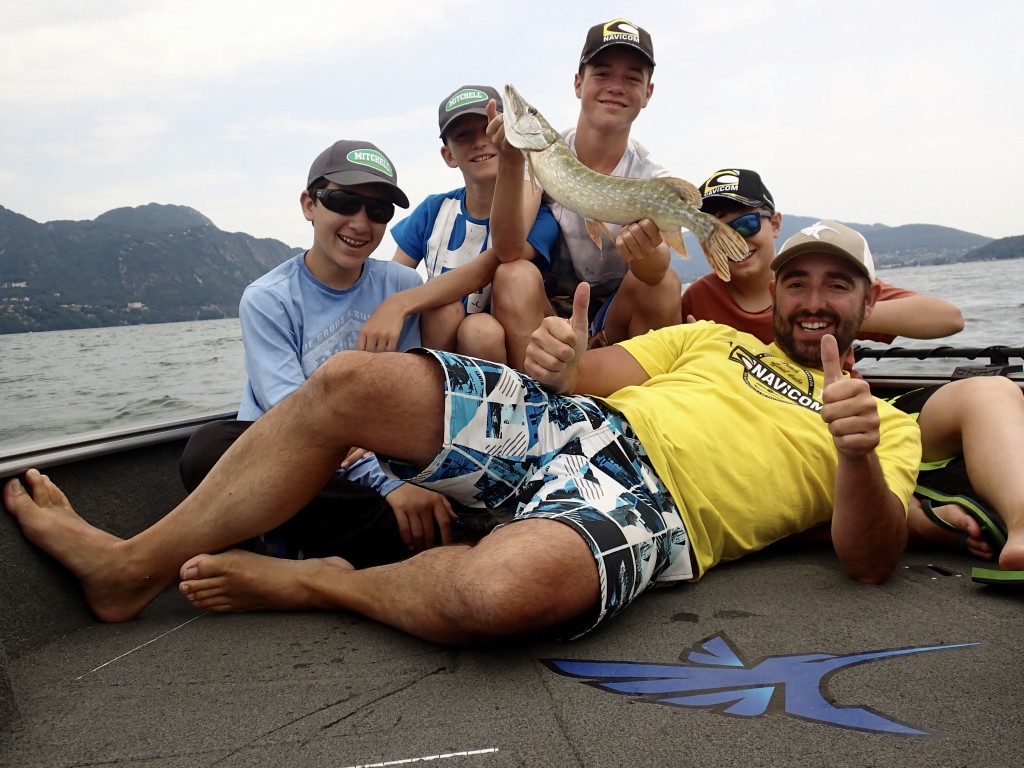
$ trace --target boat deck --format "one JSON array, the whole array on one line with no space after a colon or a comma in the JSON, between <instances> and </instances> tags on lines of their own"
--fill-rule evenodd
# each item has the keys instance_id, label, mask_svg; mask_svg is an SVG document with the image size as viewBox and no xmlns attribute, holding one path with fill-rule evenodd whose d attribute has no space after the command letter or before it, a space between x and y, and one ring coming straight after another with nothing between
<instances>
[{"instance_id":1,"label":"boat deck","mask_svg":"<svg viewBox=\"0 0 1024 768\"><path fill-rule=\"evenodd\" d=\"M907 551L893 577L880 586L863 586L845 576L829 547L781 545L712 571L698 583L649 592L599 632L569 644L530 637L486 648L452 649L425 642L357 616L327 613L222 615L199 612L170 589L133 621L110 626L94 621L73 578L26 542L9 514L0 514L0 599L4 605L0 654L0 766L322 766L329 768L430 764L472 768L516 766L796 766L1018 767L1024 736L1024 664L1020 664L1024 592L971 583L970 569L981 562L953 551ZM183 495L176 464L191 424L181 424L150 434L103 436L71 450L55 445L0 461L0 479L39 465L66 491L84 518L119 535L132 535L172 507Z\"/></svg>"},{"instance_id":2,"label":"boat deck","mask_svg":"<svg viewBox=\"0 0 1024 768\"><path fill-rule=\"evenodd\" d=\"M879 587L863 586L844 576L828 547L778 547L712 571L700 583L651 592L597 634L569 644L529 638L487 648L449 649L413 638L357 616L318 613L223 615L198 612L171 590L129 623L108 626L93 621L72 579L23 540L9 515L0 516L0 586L5 607L1 764L12 766L324 766L415 765L421 762L485 768L550 765L595 766L1019 766L1024 723L1021 712L1024 666L1019 663L1024 593L976 585L969 580L972 558L953 552L908 552L895 576ZM173 442L134 450L130 465L115 454L55 468L49 472L88 519L127 535L182 496L174 465L182 445ZM593 676L638 677L638 671L605 665L572 677L555 671L554 660L678 665L658 676L681 678L655 695L623 695L598 688ZM809 653L839 657L922 647L931 649L871 659L793 659ZM95 491L97 475L108 479L102 498ZM708 642L702 657L688 655ZM111 498L110 481L122 489Z\"/></svg>"}]
</instances>

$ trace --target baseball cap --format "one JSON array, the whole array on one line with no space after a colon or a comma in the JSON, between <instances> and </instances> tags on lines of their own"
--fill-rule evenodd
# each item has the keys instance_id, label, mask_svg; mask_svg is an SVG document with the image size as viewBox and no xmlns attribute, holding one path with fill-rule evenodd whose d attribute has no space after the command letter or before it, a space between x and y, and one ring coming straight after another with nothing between
<instances>
[{"instance_id":1,"label":"baseball cap","mask_svg":"<svg viewBox=\"0 0 1024 768\"><path fill-rule=\"evenodd\" d=\"M715 209L715 201L732 201L751 208L767 207L773 214L776 209L773 198L757 172L744 169L722 169L711 175L701 186L700 190L703 200L702 211L713 213Z\"/></svg>"},{"instance_id":2,"label":"baseball cap","mask_svg":"<svg viewBox=\"0 0 1024 768\"><path fill-rule=\"evenodd\" d=\"M307 182L307 188L322 177L330 181L344 186L369 183L385 184L390 201L400 207L409 208L409 201L406 195L397 185L397 173L388 157L372 143L366 141L350 140L339 140L318 155L311 165Z\"/></svg>"},{"instance_id":3,"label":"baseball cap","mask_svg":"<svg viewBox=\"0 0 1024 768\"><path fill-rule=\"evenodd\" d=\"M875 279L875 272L873 260L867 241L860 233L833 220L822 220L802 229L787 240L770 264L772 271L777 274L783 265L794 257L808 253L825 253L837 255L849 261L871 280Z\"/></svg>"},{"instance_id":4,"label":"baseball cap","mask_svg":"<svg viewBox=\"0 0 1024 768\"><path fill-rule=\"evenodd\" d=\"M471 114L487 115L486 109L487 103L490 99L494 99L499 113L503 110L502 99L495 88L488 86L481 86L465 85L457 89L442 101L438 110L438 119L441 139L443 140L445 131L452 121L464 115Z\"/></svg>"},{"instance_id":5,"label":"baseball cap","mask_svg":"<svg viewBox=\"0 0 1024 768\"><path fill-rule=\"evenodd\" d=\"M590 27L581 55L580 62L581 67L589 61L599 52L613 45L625 45L633 48L645 56L654 68L653 44L649 32L622 17Z\"/></svg>"}]
</instances>

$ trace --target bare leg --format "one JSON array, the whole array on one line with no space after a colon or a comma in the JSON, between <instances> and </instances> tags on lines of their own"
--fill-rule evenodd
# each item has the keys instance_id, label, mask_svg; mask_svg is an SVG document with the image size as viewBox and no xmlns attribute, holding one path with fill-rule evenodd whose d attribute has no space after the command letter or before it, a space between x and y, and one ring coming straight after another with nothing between
<instances>
[{"instance_id":1,"label":"bare leg","mask_svg":"<svg viewBox=\"0 0 1024 768\"><path fill-rule=\"evenodd\" d=\"M488 313L468 313L458 329L458 338L456 350L459 354L480 358L503 364L506 363L506 354L504 330L495 318Z\"/></svg>"},{"instance_id":2,"label":"bare leg","mask_svg":"<svg viewBox=\"0 0 1024 768\"><path fill-rule=\"evenodd\" d=\"M400 563L353 571L341 560L281 561L289 587L287 593L274 581L275 573L256 567L248 553L228 553L194 558L183 566L180 590L199 607L227 611L270 607L293 609L315 608L354 611L431 641L455 644L480 643L506 636L525 634L569 621L597 608L600 585L596 565L589 547L574 529L551 520L526 520L497 529L474 547L452 546L428 550Z\"/></svg>"},{"instance_id":3,"label":"bare leg","mask_svg":"<svg viewBox=\"0 0 1024 768\"><path fill-rule=\"evenodd\" d=\"M519 260L498 265L492 284L492 315L504 328L508 365L521 371L531 334L541 325L543 318L551 315L552 311L544 290L543 277L535 265L528 261Z\"/></svg>"},{"instance_id":4,"label":"bare leg","mask_svg":"<svg viewBox=\"0 0 1024 768\"><path fill-rule=\"evenodd\" d=\"M329 360L298 390L257 421L235 442L195 491L166 516L130 540L122 541L91 526L75 514L61 491L32 472L27 475L32 495L17 492L21 485L12 480L4 490L4 502L30 540L68 568L82 581L93 612L104 621L119 621L131 618L176 579L180 565L198 553L216 552L279 525L309 501L330 477L352 444L424 466L435 456L441 445L443 406L440 369L431 358L393 353L342 352Z\"/></svg>"},{"instance_id":5,"label":"bare leg","mask_svg":"<svg viewBox=\"0 0 1024 768\"><path fill-rule=\"evenodd\" d=\"M461 301L456 301L421 313L421 343L426 348L450 351L455 351L458 330L465 317L465 311Z\"/></svg>"},{"instance_id":6,"label":"bare leg","mask_svg":"<svg viewBox=\"0 0 1024 768\"><path fill-rule=\"evenodd\" d=\"M674 270L670 268L660 282L653 286L644 284L630 273L626 274L608 309L604 327L606 338L612 343L637 336L654 329L682 323L680 299L681 293L680 279Z\"/></svg>"},{"instance_id":7,"label":"bare leg","mask_svg":"<svg viewBox=\"0 0 1024 768\"><path fill-rule=\"evenodd\" d=\"M962 451L972 486L1001 516L1008 528L1008 541L999 558L999 566L1005 570L1024 569L1024 395L1015 383L1002 377L977 377L951 382L941 387L926 402L919 416L924 461L939 459Z\"/></svg>"}]
</instances>

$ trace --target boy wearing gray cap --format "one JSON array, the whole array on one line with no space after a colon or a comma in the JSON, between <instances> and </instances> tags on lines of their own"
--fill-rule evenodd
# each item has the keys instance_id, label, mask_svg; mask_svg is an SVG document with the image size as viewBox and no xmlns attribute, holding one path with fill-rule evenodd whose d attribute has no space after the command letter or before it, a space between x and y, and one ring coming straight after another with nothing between
<instances>
[{"instance_id":1,"label":"boy wearing gray cap","mask_svg":"<svg viewBox=\"0 0 1024 768\"><path fill-rule=\"evenodd\" d=\"M189 491L198 485L218 458L252 423L296 390L319 366L337 352L354 348L364 319L387 297L422 283L419 275L407 266L369 258L381 242L396 205L408 209L409 200L398 185L396 170L388 157L369 141L341 140L321 152L312 163L300 201L303 215L313 226L312 246L251 283L243 293L239 309L247 378L236 420L209 424L194 433L181 460L181 474ZM252 543L257 550L286 557L339 555L347 553L366 565L393 561L434 543L435 520L445 541L449 541L451 506L443 496L385 477L374 457L352 456L353 464L338 471L320 495L288 522ZM404 321L396 346L402 351L421 344L417 315Z\"/></svg>"},{"instance_id":2,"label":"boy wearing gray cap","mask_svg":"<svg viewBox=\"0 0 1024 768\"><path fill-rule=\"evenodd\" d=\"M406 319L419 313L424 346L502 362L506 361L505 338L501 325L490 315L492 279L499 260L492 244L490 221L492 205L499 187L498 150L487 135L488 105L493 102L495 113L502 109L502 98L492 86L464 85L441 101L438 110L438 125L442 142L441 155L447 167L460 170L465 185L449 192L430 195L390 231L397 244L394 261L414 268L423 263L428 283L386 298L363 327L357 348L372 351L395 349L395 340ZM542 272L546 270L559 230L547 206L541 206L516 257L532 263Z\"/></svg>"}]
</instances>

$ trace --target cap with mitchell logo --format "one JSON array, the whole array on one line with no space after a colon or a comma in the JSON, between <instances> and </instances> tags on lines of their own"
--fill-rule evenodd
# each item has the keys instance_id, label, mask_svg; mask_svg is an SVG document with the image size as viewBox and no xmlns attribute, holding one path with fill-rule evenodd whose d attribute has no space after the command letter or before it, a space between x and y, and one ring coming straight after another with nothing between
<instances>
[{"instance_id":1,"label":"cap with mitchell logo","mask_svg":"<svg viewBox=\"0 0 1024 768\"><path fill-rule=\"evenodd\" d=\"M440 137L443 141L446 129L454 120L464 115L471 114L487 115L486 107L489 100L494 99L496 103L497 112L501 113L503 109L502 99L495 88L488 86L476 86L466 85L457 89L439 104L438 115Z\"/></svg>"},{"instance_id":2,"label":"cap with mitchell logo","mask_svg":"<svg viewBox=\"0 0 1024 768\"><path fill-rule=\"evenodd\" d=\"M730 201L754 208L767 207L773 214L776 209L773 198L756 171L741 169L722 169L714 173L701 185L700 190L703 200L702 210L715 215L719 202Z\"/></svg>"},{"instance_id":3,"label":"cap with mitchell logo","mask_svg":"<svg viewBox=\"0 0 1024 768\"><path fill-rule=\"evenodd\" d=\"M364 141L340 140L322 152L313 162L310 168L307 183L307 189L320 177L343 186L371 183L386 185L389 199L401 208L409 208L409 201L406 195L397 185L397 173L388 157L372 143Z\"/></svg>"},{"instance_id":4,"label":"cap with mitchell logo","mask_svg":"<svg viewBox=\"0 0 1024 768\"><path fill-rule=\"evenodd\" d=\"M616 45L626 45L638 51L649 61L650 65L654 67L653 45L649 32L622 17L591 27L587 35L579 63L581 67L592 59L595 55L609 47Z\"/></svg>"},{"instance_id":5,"label":"cap with mitchell logo","mask_svg":"<svg viewBox=\"0 0 1024 768\"><path fill-rule=\"evenodd\" d=\"M801 230L787 240L770 264L772 271L777 274L784 264L796 256L808 253L823 253L837 255L852 263L871 281L876 277L873 260L867 241L860 233L833 220L822 220Z\"/></svg>"}]
</instances>

